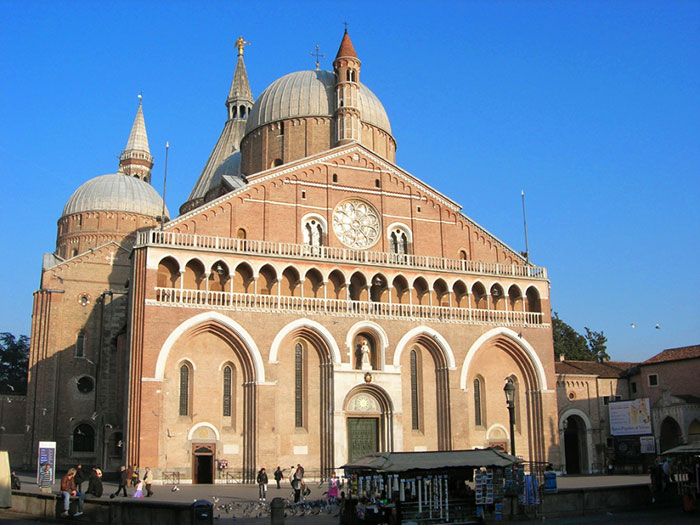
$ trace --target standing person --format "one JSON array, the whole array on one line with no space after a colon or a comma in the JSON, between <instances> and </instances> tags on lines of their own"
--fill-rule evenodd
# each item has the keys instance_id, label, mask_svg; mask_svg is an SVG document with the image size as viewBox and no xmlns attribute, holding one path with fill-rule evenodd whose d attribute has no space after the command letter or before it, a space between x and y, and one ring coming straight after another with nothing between
<instances>
[{"instance_id":1,"label":"standing person","mask_svg":"<svg viewBox=\"0 0 700 525\"><path fill-rule=\"evenodd\" d=\"M38 480L38 485L41 492L46 493L50 493L52 486L52 476L50 467L50 463L43 463L40 470Z\"/></svg>"},{"instance_id":2,"label":"standing person","mask_svg":"<svg viewBox=\"0 0 700 525\"><path fill-rule=\"evenodd\" d=\"M119 484L116 492L110 495L110 498L114 498L115 496L119 495L120 491L123 490L123 496L126 497L128 496L127 491L127 486L129 478L128 477L128 472L125 466L121 466L118 474L119 476Z\"/></svg>"},{"instance_id":3,"label":"standing person","mask_svg":"<svg viewBox=\"0 0 700 525\"><path fill-rule=\"evenodd\" d=\"M146 467L144 474L143 482L144 482L146 493L147 491L146 497L151 497L153 494L151 487L153 480L153 476L150 467Z\"/></svg>"},{"instance_id":4,"label":"standing person","mask_svg":"<svg viewBox=\"0 0 700 525\"><path fill-rule=\"evenodd\" d=\"M101 497L103 493L102 475L102 471L98 468L94 467L90 476L88 482L87 494L90 494L97 498Z\"/></svg>"},{"instance_id":5,"label":"standing person","mask_svg":"<svg viewBox=\"0 0 700 525\"><path fill-rule=\"evenodd\" d=\"M301 483L302 478L300 473L298 469L295 469L293 465L291 468L292 473L290 477L290 482L292 487L294 491L294 502L297 503L300 501L301 491L302 486Z\"/></svg>"},{"instance_id":6,"label":"standing person","mask_svg":"<svg viewBox=\"0 0 700 525\"><path fill-rule=\"evenodd\" d=\"M81 462L75 467L76 473L74 479L75 484L77 489L77 492L82 493L82 483L88 479L88 474L84 471Z\"/></svg>"},{"instance_id":7,"label":"standing person","mask_svg":"<svg viewBox=\"0 0 700 525\"><path fill-rule=\"evenodd\" d=\"M276 482L278 491L280 488L280 481L281 481L283 477L283 473L279 465L274 472L274 478Z\"/></svg>"},{"instance_id":8,"label":"standing person","mask_svg":"<svg viewBox=\"0 0 700 525\"><path fill-rule=\"evenodd\" d=\"M266 501L266 492L268 481L268 477L264 467L260 469L257 475L257 482L259 486L259 501Z\"/></svg>"},{"instance_id":9,"label":"standing person","mask_svg":"<svg viewBox=\"0 0 700 525\"><path fill-rule=\"evenodd\" d=\"M327 499L332 502L338 499L338 480L335 473L334 471L328 481Z\"/></svg>"},{"instance_id":10,"label":"standing person","mask_svg":"<svg viewBox=\"0 0 700 525\"><path fill-rule=\"evenodd\" d=\"M78 496L78 512L74 513L74 518L83 515L83 498L82 494L78 494L74 479L76 472L76 468L71 468L61 481L61 494L63 498L63 502L64 512L60 515L63 517L68 517L70 508L70 498Z\"/></svg>"},{"instance_id":11,"label":"standing person","mask_svg":"<svg viewBox=\"0 0 700 525\"><path fill-rule=\"evenodd\" d=\"M131 480L132 487L136 487L140 480L140 474L138 466L134 464L132 469L132 473Z\"/></svg>"}]
</instances>

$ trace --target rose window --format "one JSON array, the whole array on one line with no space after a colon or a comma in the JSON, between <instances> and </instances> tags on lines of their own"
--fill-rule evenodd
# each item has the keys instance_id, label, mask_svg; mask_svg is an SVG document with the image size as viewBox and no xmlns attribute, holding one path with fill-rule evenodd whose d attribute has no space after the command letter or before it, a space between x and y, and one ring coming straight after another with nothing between
<instances>
[{"instance_id":1,"label":"rose window","mask_svg":"<svg viewBox=\"0 0 700 525\"><path fill-rule=\"evenodd\" d=\"M341 242L348 247L361 249L368 248L377 242L379 238L381 230L380 220L378 214L374 208L366 202L358 200L346 200L339 205L334 212L333 217L333 228L334 232Z\"/></svg>"}]
</instances>

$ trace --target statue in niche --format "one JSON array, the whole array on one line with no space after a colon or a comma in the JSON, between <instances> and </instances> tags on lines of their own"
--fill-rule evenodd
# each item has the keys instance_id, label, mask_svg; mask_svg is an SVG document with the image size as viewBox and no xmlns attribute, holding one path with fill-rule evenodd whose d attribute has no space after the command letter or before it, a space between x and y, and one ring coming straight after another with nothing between
<instances>
[{"instance_id":1,"label":"statue in niche","mask_svg":"<svg viewBox=\"0 0 700 525\"><path fill-rule=\"evenodd\" d=\"M369 344L367 340L363 338L362 343L357 344L356 350L356 354L357 364L356 368L364 370L372 370L371 359L371 349Z\"/></svg>"}]
</instances>

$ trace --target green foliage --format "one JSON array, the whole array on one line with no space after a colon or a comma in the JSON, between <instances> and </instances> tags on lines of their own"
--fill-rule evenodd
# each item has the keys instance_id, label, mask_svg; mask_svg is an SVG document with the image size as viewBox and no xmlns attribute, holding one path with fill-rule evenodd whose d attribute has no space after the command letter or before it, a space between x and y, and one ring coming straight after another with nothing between
<instances>
[{"instance_id":1,"label":"green foliage","mask_svg":"<svg viewBox=\"0 0 700 525\"><path fill-rule=\"evenodd\" d=\"M559 356L563 354L567 360L595 361L602 362L610 359L606 351L606 345L607 339L602 331L600 332L593 331L585 326L586 336L579 334L576 330L559 318L557 312L553 312L552 323L554 347L555 359L559 360Z\"/></svg>"},{"instance_id":2,"label":"green foliage","mask_svg":"<svg viewBox=\"0 0 700 525\"><path fill-rule=\"evenodd\" d=\"M0 393L5 394L26 394L30 344L27 336L21 335L17 340L13 334L5 332L0 334Z\"/></svg>"}]
</instances>

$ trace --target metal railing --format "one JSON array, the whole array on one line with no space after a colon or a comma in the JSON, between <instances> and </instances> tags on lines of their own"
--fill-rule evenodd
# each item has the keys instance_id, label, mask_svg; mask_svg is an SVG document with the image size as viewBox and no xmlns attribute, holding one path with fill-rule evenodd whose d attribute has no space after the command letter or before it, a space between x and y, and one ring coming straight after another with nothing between
<instances>
[{"instance_id":1,"label":"metal railing","mask_svg":"<svg viewBox=\"0 0 700 525\"><path fill-rule=\"evenodd\" d=\"M528 265L510 264L446 258L440 257L382 252L280 242L253 240L150 230L137 233L136 247L145 246L160 246L178 249L182 248L248 255L255 255L268 257L299 258L344 263L362 264L382 266L398 266L408 268L530 278L547 279L546 268Z\"/></svg>"}]
</instances>

